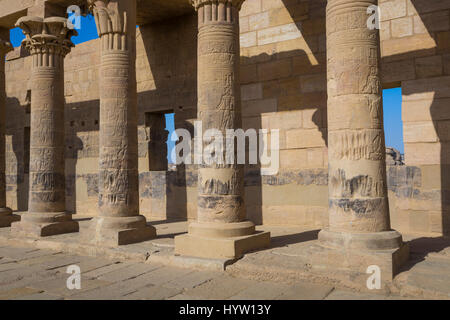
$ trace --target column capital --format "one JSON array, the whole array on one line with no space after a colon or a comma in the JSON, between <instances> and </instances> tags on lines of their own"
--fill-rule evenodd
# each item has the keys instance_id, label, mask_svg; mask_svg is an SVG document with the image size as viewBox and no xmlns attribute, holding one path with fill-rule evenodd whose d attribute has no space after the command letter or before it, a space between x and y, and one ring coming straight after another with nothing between
<instances>
[{"instance_id":1,"label":"column capital","mask_svg":"<svg viewBox=\"0 0 450 320\"><path fill-rule=\"evenodd\" d=\"M63 57L68 54L74 45L71 41L72 36L77 35L77 31L68 27L67 20L66 18L58 17L43 18L37 17L27 17L29 16L20 18L15 25L21 28L26 37L22 42L32 55L41 52L48 52L61 55Z\"/></svg>"},{"instance_id":2,"label":"column capital","mask_svg":"<svg viewBox=\"0 0 450 320\"><path fill-rule=\"evenodd\" d=\"M0 39L0 58L1 58L9 52L13 50L13 47L9 41L6 41L2 39Z\"/></svg>"},{"instance_id":3,"label":"column capital","mask_svg":"<svg viewBox=\"0 0 450 320\"><path fill-rule=\"evenodd\" d=\"M125 51L132 50L133 44L131 44L135 41L136 23L136 0L88 0L89 9L95 17L98 35L102 40L102 49L106 51Z\"/></svg>"},{"instance_id":4,"label":"column capital","mask_svg":"<svg viewBox=\"0 0 450 320\"><path fill-rule=\"evenodd\" d=\"M192 6L197 10L201 7L208 4L219 4L217 3L231 4L231 5L239 10L241 9L241 7L245 0L190 0Z\"/></svg>"},{"instance_id":5,"label":"column capital","mask_svg":"<svg viewBox=\"0 0 450 320\"><path fill-rule=\"evenodd\" d=\"M118 0L88 0L89 11L92 12L97 22L97 28L99 36L100 37L106 34L127 34L128 23L130 12L128 12L129 5L128 2L133 0L123 1L125 0L116 1Z\"/></svg>"}]
</instances>

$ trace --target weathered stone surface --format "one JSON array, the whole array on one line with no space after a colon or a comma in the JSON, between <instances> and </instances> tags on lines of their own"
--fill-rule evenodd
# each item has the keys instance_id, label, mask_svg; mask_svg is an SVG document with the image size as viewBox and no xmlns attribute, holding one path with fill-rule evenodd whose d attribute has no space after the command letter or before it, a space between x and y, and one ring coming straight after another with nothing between
<instances>
[{"instance_id":1,"label":"weathered stone surface","mask_svg":"<svg viewBox=\"0 0 450 320\"><path fill-rule=\"evenodd\" d=\"M91 222L91 228L84 236L85 241L96 243L103 246L117 246L144 241L156 237L155 227L147 226L145 217L139 215L138 158L137 124L136 53L136 0L127 1L88 1L95 16L101 44L100 99L100 126L99 139L100 143L99 200L99 216Z\"/></svg>"},{"instance_id":2,"label":"weathered stone surface","mask_svg":"<svg viewBox=\"0 0 450 320\"><path fill-rule=\"evenodd\" d=\"M24 43L32 58L31 83L32 89L31 106L31 130L29 192L28 213L23 215L21 222L15 223L12 227L13 232L34 237L39 237L78 231L78 223L71 220L71 215L66 213L65 203L64 116L64 59L73 45L70 39L72 35L76 35L76 31L68 28L66 19L55 17L43 18L33 17L24 17L19 19L16 25L24 31L26 38Z\"/></svg>"},{"instance_id":3,"label":"weathered stone surface","mask_svg":"<svg viewBox=\"0 0 450 320\"><path fill-rule=\"evenodd\" d=\"M386 163L388 166L397 165L404 165L404 164L401 153L396 149L395 148L387 147L386 150Z\"/></svg>"},{"instance_id":4,"label":"weathered stone surface","mask_svg":"<svg viewBox=\"0 0 450 320\"><path fill-rule=\"evenodd\" d=\"M397 231L391 231L387 188L386 165L386 153L383 128L382 102L381 98L379 30L367 28L367 7L378 4L376 0L368 0L357 3L347 0L332 0L327 3L328 92L329 192L329 226L319 233L319 240L325 249L317 248L317 252L313 254L312 261L319 266L327 269L340 268L362 273L366 263L378 265L385 281L390 281L408 259L408 247L403 244L402 237ZM378 253L385 249L385 255Z\"/></svg>"},{"instance_id":5,"label":"weathered stone surface","mask_svg":"<svg viewBox=\"0 0 450 320\"><path fill-rule=\"evenodd\" d=\"M7 40L2 38L6 31L0 28L0 227L9 227L11 223L20 220L20 217L12 214L12 210L6 206L6 176L5 171L6 167L5 158L5 147L6 115L5 69L5 55L12 50L12 45Z\"/></svg>"},{"instance_id":6,"label":"weathered stone surface","mask_svg":"<svg viewBox=\"0 0 450 320\"><path fill-rule=\"evenodd\" d=\"M133 212L139 200L141 214L153 219L195 219L201 210L208 215L223 195L231 195L232 200L226 202L227 216L239 215L246 209L246 217L254 222L268 224L300 225L321 228L328 225L327 209L329 192L327 166L331 171L345 167L326 154L344 157L346 162L383 163L378 154L384 151L380 143L373 141L380 138L381 116L373 122L363 108L364 98L355 102L344 92L358 81L367 79L367 66L374 66L373 56L361 51L359 69L353 67L359 63L330 63L343 68L349 66L349 78L337 82L342 94L330 102L344 106L337 113L326 107L326 57L335 57L332 49L327 52L325 31L326 1L246 0L240 13L241 63L240 82L245 85L233 87L237 108L241 97L245 128L280 129L280 170L276 176L261 176L258 167L247 168L242 185L229 186L213 174L212 183L196 183L206 176L197 174L197 167L178 166L177 171L152 173L150 161L161 160L159 156L149 152L152 146L163 147L162 139L153 139L144 115L175 112L176 127L190 129L197 116L196 101L216 100L228 83L217 90L195 90L195 85L209 82L197 76L196 49L197 16L187 0L168 4L161 0L151 0L155 6L149 9L146 1L138 1L137 20L136 71L139 137L139 178L133 173L125 175L125 184L132 186L125 191L104 192L105 180L99 176L99 152L102 145L98 131L119 132L125 128L101 127L99 96L102 77L100 52L104 38L80 45L65 59L65 117L64 125L65 145L66 172L47 172L39 179L31 173L31 181L41 186L48 182L58 188L58 205L64 202L64 210L78 214L98 216L98 196L127 194L131 190L136 196L129 202ZM338 180L342 198L331 203L355 211L355 218L349 221L353 227L363 220L368 210L381 207L390 214L391 225L402 232L416 232L439 235L448 232L448 173L450 133L448 63L450 6L448 1L426 1L387 0L377 2L382 8L381 42L383 69L374 73L383 80L383 88L403 86L403 116L407 166L388 167L387 178L381 185L389 191L389 212L384 204L387 194L382 191L377 199L365 199L380 186L376 173L382 167L351 166L352 173L341 171L336 175L330 174L330 188ZM0 99L0 109L6 106L5 188L7 196L4 206L25 211L30 200L27 194L30 187L36 195L42 193L29 184L27 152L30 140L26 128L30 127L30 104L43 99L31 98L30 78L33 62L24 47L8 54L6 66L6 105ZM63 9L42 1L23 1L19 4L5 0L0 16L0 38L8 40L4 34L24 12L40 14L65 13ZM100 233L94 242L115 244L132 242L148 237L151 231L140 232L124 222L126 232L118 233L116 227ZM21 231L39 236L62 232L77 227L63 215L56 223L42 228L34 221L21 223ZM350 18L335 25L345 28L346 20L352 24L351 36L369 16L356 12ZM228 119L228 111L213 113L205 106L203 116L212 123L222 116ZM78 252L107 252L129 257L134 254L84 246ZM26 262L32 266L43 263L47 255L27 254ZM0 226L8 226L16 217L0 209ZM112 99L107 103L114 112L127 109L131 103L121 109L114 103L128 100ZM151 10L153 18L160 15L156 24L141 23ZM173 247L173 239L160 239L159 248ZM207 196L197 207L197 185ZM356 91L355 96L373 97L378 94ZM76 243L60 243L56 248L66 247L74 250ZM0 207L2 207L2 168L0 162ZM357 146L353 153L345 154L345 145ZM176 13L188 13L175 19L162 19ZM370 180L376 182L375 187L359 188ZM161 132L162 124L160 115L155 127ZM134 156L133 142L125 151ZM357 53L344 57L354 62ZM145 260L147 250L136 255ZM139 217L139 228L148 220ZM207 74L212 80L219 72ZM153 254L156 249L150 246L147 252ZM339 134L352 131L346 138ZM65 188L65 202L60 198ZM124 74L132 69L123 67ZM362 45L352 45L358 51ZM236 52L234 62L240 60ZM363 138L356 131L364 131ZM375 227L380 221L375 217ZM57 1L65 5L69 1Z\"/></svg>"},{"instance_id":7,"label":"weathered stone surface","mask_svg":"<svg viewBox=\"0 0 450 320\"><path fill-rule=\"evenodd\" d=\"M208 294L212 292L215 298L223 290L225 295L231 294L230 298L237 296L241 299L255 298L268 299L312 299L334 298L333 292L344 290L348 291L343 299L365 299L375 293L381 299L399 299L401 294L406 300L419 297L427 299L442 298L448 299L448 284L450 280L447 273L450 254L448 248L448 240L443 237L407 237L412 253L407 267L395 278L394 283L388 284L380 290L367 290L366 283L369 276L365 271L364 266L367 262L378 263L386 251L378 252L378 257L366 256L367 261L360 260L360 269L347 272L345 268L327 269L314 253L324 254L333 257L337 255L336 250L317 245L317 231L288 227L271 227L265 230L271 231L274 237L274 247L269 250L250 253L234 264L228 265L225 272L200 271L193 266L184 265L185 270L172 266L177 265L170 253L160 257L158 265L151 259L145 262L133 261L128 257L122 257L122 264L108 258L112 252L103 252L106 258L101 259L92 257L70 256L80 266L83 275L82 282L88 279L95 280L114 272L119 276L121 268L131 270L153 270L147 273L125 280L104 283L99 286L89 286L88 290L66 292L67 267L62 267L57 269L45 270L54 260L51 255L45 256L36 256L41 250L12 247L0 247L0 267L3 260L10 262L24 254L45 259L36 264L28 265L26 259L18 262L16 268L0 272L0 294L14 289L33 288L36 283L47 286L51 293L43 289L38 289L43 298L94 299L126 299L129 294L143 290L148 300L160 296L156 290L143 288L153 286L167 293L168 299L212 299ZM109 261L105 267L99 266L98 273L83 274L84 268L97 266ZM171 223L163 224L170 234L177 233ZM28 293L23 291L23 295L16 295L13 299L27 299ZM339 260L344 265L348 259L355 259L355 255L347 256ZM38 239L31 244L47 243L52 240ZM170 298L174 291L166 290L162 288L171 288L182 292ZM2 246L4 232L0 232L0 246ZM76 238L77 234L69 234L68 237ZM52 241L61 241L59 236ZM218 292L209 287L217 287ZM23 243L18 239L16 245ZM429 253L431 247L433 252Z\"/></svg>"},{"instance_id":8,"label":"weathered stone surface","mask_svg":"<svg viewBox=\"0 0 450 320\"><path fill-rule=\"evenodd\" d=\"M327 134L326 95L323 90L326 77L326 42L325 29L326 1L306 0L301 2L274 0L253 0L244 2L240 15L240 35L252 46L241 48L242 113L245 117L243 123L245 128L280 129L280 170L291 170L327 168ZM182 0L169 6L163 0L148 0L153 3L150 11L148 1L138 2L137 18L140 25L137 31L136 77L138 90L139 164L141 191L140 213L155 219L171 217L195 219L197 214L196 168L185 174L183 168L177 168L176 179L170 176L166 186L153 184L154 198L148 187L150 154L146 137L146 114L175 112L176 127L190 129L196 119L197 85L197 16L188 1ZM425 1L405 1L390 1L381 1L382 11L389 10L382 18L382 69L380 74L384 88L403 86L403 115L406 149L406 162L410 165L424 166L448 163L446 140L448 142L447 79L449 9L447 0L427 6ZM66 157L74 161L66 161L66 208L69 212L92 216L98 215L98 204L99 108L99 76L101 40L96 40L77 45L65 60L66 134ZM29 78L32 60L24 48L18 48L7 55L6 70L7 112L6 173L7 204L13 209L27 210L28 190L26 128L29 124L30 95ZM259 206L246 206L250 218L257 222L306 225L307 220L300 213L295 220L263 208L276 208L271 192L260 192ZM8 0L4 17L0 11L0 24L7 31L24 11L13 12L17 4ZM296 200L301 208L316 207L316 200L303 196ZM37 13L49 14L54 6L37 2L32 4ZM399 206L390 205L391 215L408 217L414 210L402 211ZM161 15L156 23L143 23L142 17L150 13L153 17ZM188 14L175 19L164 20L178 9ZM426 204L410 202L410 207L417 210ZM446 173L444 169L436 181L445 180ZM396 194L390 194L391 204L395 203ZM437 225L430 232L442 232ZM400 227L401 231L409 231L405 224ZM413 19L413 35L409 27ZM257 193L246 186L248 193ZM68 1L58 1L63 7ZM320 205L326 208L327 200Z\"/></svg>"},{"instance_id":9,"label":"weathered stone surface","mask_svg":"<svg viewBox=\"0 0 450 320\"><path fill-rule=\"evenodd\" d=\"M192 224L187 235L182 235L175 238L175 253L179 255L218 259L235 259L242 256L245 252L269 246L270 240L270 234L255 234L254 223L246 221L246 216L244 200L244 166L237 163L236 156L233 164L223 164L217 163L200 165L198 169L198 185L197 222ZM203 130L214 129L219 130L225 137L226 129L237 129L242 127L241 102L241 92L239 78L239 59L240 55L239 32L239 13L243 0L229 0L217 3L206 0L192 1L198 14L198 117L202 122ZM202 141L204 149L207 144Z\"/></svg>"}]
</instances>

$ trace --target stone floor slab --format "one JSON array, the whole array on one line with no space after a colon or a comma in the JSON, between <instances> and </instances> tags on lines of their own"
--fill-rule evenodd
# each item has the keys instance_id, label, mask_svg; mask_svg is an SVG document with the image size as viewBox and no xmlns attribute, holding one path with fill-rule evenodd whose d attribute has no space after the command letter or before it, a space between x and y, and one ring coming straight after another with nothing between
<instances>
[{"instance_id":1,"label":"stone floor slab","mask_svg":"<svg viewBox=\"0 0 450 320\"><path fill-rule=\"evenodd\" d=\"M134 278L148 273L157 269L159 266L142 263L136 263L127 266L123 268L118 269L102 275L98 277L98 279L110 282L118 282Z\"/></svg>"},{"instance_id":2,"label":"stone floor slab","mask_svg":"<svg viewBox=\"0 0 450 320\"><path fill-rule=\"evenodd\" d=\"M0 264L0 272L5 271L17 269L19 266L20 268L20 264L19 264L15 262L7 262L9 263L4 263Z\"/></svg>"},{"instance_id":3,"label":"stone floor slab","mask_svg":"<svg viewBox=\"0 0 450 320\"><path fill-rule=\"evenodd\" d=\"M236 295L242 291L257 283L254 281L242 279L236 280L238 279L224 275L219 277L218 277L211 280L190 290L186 290L185 293L188 296L199 297L199 298L219 300L226 299Z\"/></svg>"},{"instance_id":4,"label":"stone floor slab","mask_svg":"<svg viewBox=\"0 0 450 320\"><path fill-rule=\"evenodd\" d=\"M324 299L327 300L391 300L395 298L393 297L389 297L388 295L384 295L367 293L356 292L341 290L334 290ZM396 298L400 299L400 296Z\"/></svg>"},{"instance_id":5,"label":"stone floor slab","mask_svg":"<svg viewBox=\"0 0 450 320\"><path fill-rule=\"evenodd\" d=\"M169 267L164 266L154 270L150 272L135 278L137 280L141 280L147 283L155 286L159 286L168 283L174 279L178 279L187 275L195 271L192 270L179 268Z\"/></svg>"},{"instance_id":6,"label":"stone floor slab","mask_svg":"<svg viewBox=\"0 0 450 320\"><path fill-rule=\"evenodd\" d=\"M222 275L222 273L218 272L201 271L197 272L194 272L187 274L182 277L178 277L172 280L165 284L166 287L170 287L182 289L191 289Z\"/></svg>"},{"instance_id":7,"label":"stone floor slab","mask_svg":"<svg viewBox=\"0 0 450 320\"><path fill-rule=\"evenodd\" d=\"M312 284L306 283L297 283L288 287L281 295L275 298L281 300L321 300L325 298L329 294L333 291L333 286Z\"/></svg>"},{"instance_id":8,"label":"stone floor slab","mask_svg":"<svg viewBox=\"0 0 450 320\"><path fill-rule=\"evenodd\" d=\"M114 277L112 272L126 267L135 263L145 263L158 268L143 275L131 273L132 278L124 274L117 283L117 295L114 299L136 292L149 285L186 290L169 299L202 299L237 296L244 298L252 292L251 286L261 282L278 283L289 286L283 298L302 299L308 290L298 288L298 283L305 284L312 282L323 283L341 290L353 290L347 284L326 274L313 274L310 267L305 261L305 249L317 240L317 231L294 227L258 227L262 230L270 231L273 237L272 248L250 253L219 274L218 278L231 274L236 283L230 284L230 288L223 284L209 290L204 288L216 279L197 270L197 267L184 265L182 270L173 257L172 239L177 230L185 231L187 223L178 223L174 230L172 223L161 222L155 226L165 233L160 235L153 245L151 241L140 244L125 246L112 250L100 250L85 248L83 253L78 252L78 234L61 235L38 240L16 239L7 228L0 229L0 272L0 293L27 287L39 281L50 280L60 277L67 279L67 263L77 261L83 272L90 280L112 273L110 280ZM392 295L385 299L397 298L401 294L403 298L450 299L448 291L450 284L449 270L450 266L450 243L448 239L424 237L419 235L405 235L405 240L410 241L411 257L409 264L395 279L391 289ZM17 267L12 269L4 264L12 263L19 260ZM358 293L361 289L350 292L365 298L364 294ZM319 291L316 299L322 299L324 294ZM241 286L244 281L250 281L250 285ZM326 298L337 296L333 292ZM84 257L83 255L91 255L96 257ZM349 295L347 299L355 299ZM221 290L226 293L216 293Z\"/></svg>"},{"instance_id":9,"label":"stone floor slab","mask_svg":"<svg viewBox=\"0 0 450 320\"><path fill-rule=\"evenodd\" d=\"M16 288L12 289L2 292L0 292L0 300L7 300L17 298L21 296L24 296L37 293L42 292L42 290L26 287L22 287L20 288Z\"/></svg>"},{"instance_id":10,"label":"stone floor slab","mask_svg":"<svg viewBox=\"0 0 450 320\"><path fill-rule=\"evenodd\" d=\"M103 286L89 290L86 290L82 292L76 292L67 299L76 300L109 300L122 299L125 295L130 294L139 290L135 286L126 284L125 282L114 283L109 285Z\"/></svg>"},{"instance_id":11,"label":"stone floor slab","mask_svg":"<svg viewBox=\"0 0 450 320\"><path fill-rule=\"evenodd\" d=\"M84 274L97 269L111 265L119 263L121 261L107 259L90 257L81 257L81 261L76 264L80 267L80 270L83 275ZM64 266L62 267L54 269L62 273L66 273L67 267L68 266Z\"/></svg>"},{"instance_id":12,"label":"stone floor slab","mask_svg":"<svg viewBox=\"0 0 450 320\"><path fill-rule=\"evenodd\" d=\"M56 278L48 280L41 281L30 284L30 287L44 291L47 293L53 294L59 296L69 296L81 293L81 292L88 291L93 289L111 284L112 283L96 279L90 279L81 275L81 289L75 289L69 290L67 287L67 281L68 275L66 276L60 276Z\"/></svg>"},{"instance_id":13,"label":"stone floor slab","mask_svg":"<svg viewBox=\"0 0 450 320\"><path fill-rule=\"evenodd\" d=\"M31 294L18 297L12 300L61 300L65 299L63 297L50 294L44 292L40 292L40 293Z\"/></svg>"},{"instance_id":14,"label":"stone floor slab","mask_svg":"<svg viewBox=\"0 0 450 320\"><path fill-rule=\"evenodd\" d=\"M98 268L88 272L84 273L84 276L94 279L111 272L114 271L127 267L132 264L129 263L119 262L117 263Z\"/></svg>"},{"instance_id":15,"label":"stone floor slab","mask_svg":"<svg viewBox=\"0 0 450 320\"><path fill-rule=\"evenodd\" d=\"M260 282L241 291L237 294L230 297L229 300L273 300L280 296L285 292L289 292L289 286L287 285L280 284L268 282Z\"/></svg>"},{"instance_id":16,"label":"stone floor slab","mask_svg":"<svg viewBox=\"0 0 450 320\"><path fill-rule=\"evenodd\" d=\"M129 300L163 300L168 299L181 293L182 291L181 289L173 288L169 288L161 286L149 286L142 288L135 292L125 296L122 298Z\"/></svg>"}]
</instances>

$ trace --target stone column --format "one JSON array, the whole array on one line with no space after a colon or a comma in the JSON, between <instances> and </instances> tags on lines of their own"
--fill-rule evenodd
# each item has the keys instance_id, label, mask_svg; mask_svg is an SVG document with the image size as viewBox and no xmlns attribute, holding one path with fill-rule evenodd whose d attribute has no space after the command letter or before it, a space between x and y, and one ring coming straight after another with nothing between
<instances>
[{"instance_id":1,"label":"stone column","mask_svg":"<svg viewBox=\"0 0 450 320\"><path fill-rule=\"evenodd\" d=\"M136 0L103 0L89 2L91 10L94 14L101 45L100 90L100 124L99 141L100 145L99 174L99 216L93 219L85 240L104 246L115 246L139 242L151 239L156 236L155 228L147 225L145 217L139 215L137 114L137 92L135 63L136 57Z\"/></svg>"},{"instance_id":2,"label":"stone column","mask_svg":"<svg viewBox=\"0 0 450 320\"><path fill-rule=\"evenodd\" d=\"M10 43L0 38L0 227L9 227L11 223L20 220L20 216L12 214L12 210L6 206L6 189L5 168L6 164L5 159L5 128L6 106L5 70L5 55L13 49ZM0 36L6 35L8 30L1 32Z\"/></svg>"},{"instance_id":3,"label":"stone column","mask_svg":"<svg viewBox=\"0 0 450 320\"><path fill-rule=\"evenodd\" d=\"M319 233L319 239L323 244L349 252L372 250L393 250L389 255L395 262L404 258L405 249L402 253L403 258L395 257L397 251L403 247L402 237L398 232L391 230L390 225L386 178L385 147L380 77L380 49L379 30L369 28L367 24L369 17L367 10L370 5L377 5L378 0L328 0L327 11L328 111L329 189L329 227ZM367 262L374 261L369 254Z\"/></svg>"},{"instance_id":4,"label":"stone column","mask_svg":"<svg viewBox=\"0 0 450 320\"><path fill-rule=\"evenodd\" d=\"M210 129L218 129L225 138L226 129L236 129L241 128L241 110L239 70L240 66L239 19L239 11L244 0L191 0L198 14L198 118L202 121L203 131ZM238 165L235 159L235 164L222 164L218 163L199 165L198 174L198 206L197 221L189 225L189 234L175 237L175 253L180 255L213 258L235 259L250 250L266 247L270 244L270 233L256 233L254 224L246 219L244 195L243 165Z\"/></svg>"},{"instance_id":5,"label":"stone column","mask_svg":"<svg viewBox=\"0 0 450 320\"><path fill-rule=\"evenodd\" d=\"M77 31L68 29L66 19L61 17L40 18L36 17L24 17L19 19L16 25L22 29L27 38L22 42L30 53L32 61L31 80L31 115L30 156L30 172L28 213L24 214L21 221L12 225L12 233L22 233L29 236L45 236L78 231L78 223L72 220L72 215L65 212L65 170L64 89L64 58L69 52L73 45L70 39Z\"/></svg>"}]
</instances>

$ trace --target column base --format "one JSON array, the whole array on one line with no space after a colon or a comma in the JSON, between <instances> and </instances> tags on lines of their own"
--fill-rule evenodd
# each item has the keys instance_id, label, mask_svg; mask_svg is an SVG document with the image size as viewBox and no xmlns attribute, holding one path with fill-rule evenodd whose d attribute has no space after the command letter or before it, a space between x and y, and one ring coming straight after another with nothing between
<instances>
[{"instance_id":1,"label":"column base","mask_svg":"<svg viewBox=\"0 0 450 320\"><path fill-rule=\"evenodd\" d=\"M224 223L220 224L214 223L191 223L189 227L189 233L175 237L175 254L185 256L213 259L239 259L246 253L254 250L266 248L270 246L270 232L256 232L253 223L247 221L239 223Z\"/></svg>"},{"instance_id":2,"label":"column base","mask_svg":"<svg viewBox=\"0 0 450 320\"><path fill-rule=\"evenodd\" d=\"M26 237L43 237L76 232L80 231L78 222L72 220L72 215L64 212L58 213L39 213L29 212L22 215L20 222L16 222L11 225L11 232L17 235L22 235Z\"/></svg>"},{"instance_id":3,"label":"column base","mask_svg":"<svg viewBox=\"0 0 450 320\"><path fill-rule=\"evenodd\" d=\"M134 216L130 217L97 217L92 220L90 226L81 236L81 240L84 242L106 247L114 247L142 242L156 238L157 235L155 227L147 225L145 217L141 216Z\"/></svg>"},{"instance_id":4,"label":"column base","mask_svg":"<svg viewBox=\"0 0 450 320\"><path fill-rule=\"evenodd\" d=\"M326 230L322 230L319 234L319 243L311 252L311 263L314 269L325 271L330 274L343 272L350 276L354 282L360 277L364 284L373 271L368 273L369 266L378 266L380 269L382 282L391 282L396 274L400 271L401 266L406 263L409 257L409 246L403 242L401 234L396 231L390 231L375 233L361 234L337 232Z\"/></svg>"},{"instance_id":5,"label":"column base","mask_svg":"<svg viewBox=\"0 0 450 320\"><path fill-rule=\"evenodd\" d=\"M21 221L19 220L22 218L18 215L12 214L12 210L10 208L4 207L6 208L0 208L0 228L9 227L10 227L13 222Z\"/></svg>"}]
</instances>

